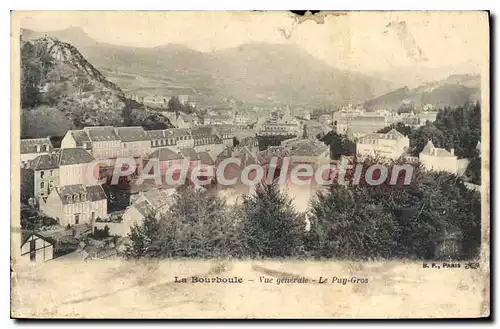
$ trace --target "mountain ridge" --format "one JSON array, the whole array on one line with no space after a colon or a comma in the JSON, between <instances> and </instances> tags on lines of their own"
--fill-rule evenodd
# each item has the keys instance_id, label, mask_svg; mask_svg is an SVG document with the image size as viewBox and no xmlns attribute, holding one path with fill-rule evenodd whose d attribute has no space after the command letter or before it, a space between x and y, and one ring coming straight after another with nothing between
<instances>
[{"instance_id":1,"label":"mountain ridge","mask_svg":"<svg viewBox=\"0 0 500 329\"><path fill-rule=\"evenodd\" d=\"M454 107L462 105L467 102L471 102L479 101L481 97L480 92L481 87L479 74L453 74L442 80L428 82L414 88L403 87L364 102L364 107L369 110L386 109L396 111L405 106L410 106L416 109L420 109L427 104L431 104L437 108L448 106Z\"/></svg>"},{"instance_id":2,"label":"mountain ridge","mask_svg":"<svg viewBox=\"0 0 500 329\"><path fill-rule=\"evenodd\" d=\"M33 137L64 134L66 130L86 126L108 125L119 126L123 125L125 121L135 125L141 125L146 118L151 124L164 123L166 128L169 124L168 120L160 115L142 110L138 110L142 105L127 98L124 92L114 83L110 81L81 54L76 47L69 43L45 36L37 39L25 40L21 39L21 97L22 135Z\"/></svg>"},{"instance_id":3,"label":"mountain ridge","mask_svg":"<svg viewBox=\"0 0 500 329\"><path fill-rule=\"evenodd\" d=\"M53 35L60 38L74 41L76 47L100 70L105 72L107 78L116 83L128 93L145 96L151 93L169 96L185 93L198 102L208 101L216 103L228 97L233 97L249 103L278 104L325 106L348 102L360 102L384 93L395 87L389 82L357 72L352 72L338 69L313 56L299 46L291 44L278 44L252 43L210 52L200 52L187 46L168 43L152 48L123 46L89 41L83 29L77 32L63 30L43 33L31 31L24 31L24 35L28 38L43 34Z\"/></svg>"}]
</instances>

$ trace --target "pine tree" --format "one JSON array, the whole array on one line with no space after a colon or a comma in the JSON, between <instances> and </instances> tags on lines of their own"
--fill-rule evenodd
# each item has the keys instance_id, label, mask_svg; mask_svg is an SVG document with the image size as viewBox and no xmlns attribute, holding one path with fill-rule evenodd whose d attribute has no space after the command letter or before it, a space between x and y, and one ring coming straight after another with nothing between
<instances>
[{"instance_id":1,"label":"pine tree","mask_svg":"<svg viewBox=\"0 0 500 329\"><path fill-rule=\"evenodd\" d=\"M128 258L140 258L144 257L151 258L160 256L160 249L159 242L161 237L160 232L161 227L159 221L154 214L147 215L141 224L134 223L128 236L130 240L125 249L125 256Z\"/></svg>"},{"instance_id":2,"label":"pine tree","mask_svg":"<svg viewBox=\"0 0 500 329\"><path fill-rule=\"evenodd\" d=\"M283 257L298 256L303 254L303 250L304 236L306 223L295 210L292 204L292 200L285 194L279 191L275 184L267 185L259 185L254 194L245 196L243 206L245 214L242 225L242 238L247 255L251 257Z\"/></svg>"}]
</instances>

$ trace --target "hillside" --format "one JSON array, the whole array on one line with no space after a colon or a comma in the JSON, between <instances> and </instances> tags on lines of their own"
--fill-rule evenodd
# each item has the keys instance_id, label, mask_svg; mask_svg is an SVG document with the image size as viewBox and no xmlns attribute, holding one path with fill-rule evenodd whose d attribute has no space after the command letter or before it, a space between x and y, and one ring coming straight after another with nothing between
<instances>
[{"instance_id":1,"label":"hillside","mask_svg":"<svg viewBox=\"0 0 500 329\"><path fill-rule=\"evenodd\" d=\"M74 28L66 30L49 32L47 34L73 44L109 79L121 87L125 92L142 96L186 94L198 102L219 103L229 96L252 104L291 103L297 105L315 105L350 102L357 103L384 93L395 87L386 81L355 72L339 70L317 59L298 46L292 45L255 43L209 53L199 52L182 45L170 44L165 39L165 45L152 48L144 48L113 45L94 41L80 29ZM46 34L23 29L23 37L30 39Z\"/></svg>"},{"instance_id":2,"label":"hillside","mask_svg":"<svg viewBox=\"0 0 500 329\"><path fill-rule=\"evenodd\" d=\"M480 100L480 75L452 75L447 78L442 80L424 84L415 88L410 89L406 87L395 90L365 102L364 105L368 110L385 109L396 111L403 106L413 105L417 110L428 103L438 108L449 106L453 107L460 106L469 101L475 101Z\"/></svg>"},{"instance_id":3,"label":"hillside","mask_svg":"<svg viewBox=\"0 0 500 329\"><path fill-rule=\"evenodd\" d=\"M122 125L124 120L123 115L125 108L131 108L127 115L132 115L137 112L132 110L142 106L127 99L124 92L115 84L106 79L94 66L87 61L73 45L48 37L38 39L21 41L21 93L22 121L22 135L32 137L63 134L66 130L75 127L98 125Z\"/></svg>"}]
</instances>

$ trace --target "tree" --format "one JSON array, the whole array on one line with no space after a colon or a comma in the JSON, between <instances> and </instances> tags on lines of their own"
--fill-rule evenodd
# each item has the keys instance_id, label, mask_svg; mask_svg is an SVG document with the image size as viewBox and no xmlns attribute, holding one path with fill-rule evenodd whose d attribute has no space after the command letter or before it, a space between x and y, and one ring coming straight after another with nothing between
<instances>
[{"instance_id":1,"label":"tree","mask_svg":"<svg viewBox=\"0 0 500 329\"><path fill-rule=\"evenodd\" d=\"M128 236L130 241L126 246L124 251L127 258L154 258L160 256L160 252L159 242L161 237L160 230L161 226L159 221L153 213L147 215L142 223L134 223Z\"/></svg>"},{"instance_id":2,"label":"tree","mask_svg":"<svg viewBox=\"0 0 500 329\"><path fill-rule=\"evenodd\" d=\"M134 225L129 235L130 241L125 252L126 256L130 258L150 257L161 258L181 257L204 258L224 257L225 258L241 256L241 248L239 248L239 224L234 219L242 216L234 216L234 211L230 211L219 197L203 189L197 189L191 186L181 186L178 190L168 211L162 215L148 216L143 223Z\"/></svg>"},{"instance_id":3,"label":"tree","mask_svg":"<svg viewBox=\"0 0 500 329\"><path fill-rule=\"evenodd\" d=\"M235 228L234 221L231 217L224 201L218 197L215 193L189 186L183 186L178 189L171 207L168 213L168 217L177 221L180 234L176 236L176 240L178 251L177 255L188 257L200 257L204 258L221 257L231 257L235 241L232 238Z\"/></svg>"},{"instance_id":4,"label":"tree","mask_svg":"<svg viewBox=\"0 0 500 329\"><path fill-rule=\"evenodd\" d=\"M177 112L182 110L183 106L179 100L180 99L176 96L173 96L169 99L168 104L168 110L172 112Z\"/></svg>"},{"instance_id":5,"label":"tree","mask_svg":"<svg viewBox=\"0 0 500 329\"><path fill-rule=\"evenodd\" d=\"M355 143L344 136L342 136L334 132L330 132L321 139L325 144L330 146L330 152L331 158L336 160L340 158L341 155L353 155L355 152Z\"/></svg>"},{"instance_id":6,"label":"tree","mask_svg":"<svg viewBox=\"0 0 500 329\"><path fill-rule=\"evenodd\" d=\"M439 254L439 243L453 235L460 237L460 248L457 254L448 256L463 259L470 259L476 256L480 247L480 237L481 217L479 196L466 188L462 180L451 174L443 172L427 172L416 166L413 173L411 185L388 185L389 180L378 186L363 184L345 186L333 184L327 192L320 193L311 200L311 229L308 235L308 247L310 254L317 257L359 259L396 258L419 259L434 259L444 256ZM401 159L395 164L403 164ZM388 171L392 171L391 164Z\"/></svg>"},{"instance_id":7,"label":"tree","mask_svg":"<svg viewBox=\"0 0 500 329\"><path fill-rule=\"evenodd\" d=\"M481 185L481 158L479 154L476 154L470 161L467 168L465 172L465 175L471 183L479 185Z\"/></svg>"},{"instance_id":8,"label":"tree","mask_svg":"<svg viewBox=\"0 0 500 329\"><path fill-rule=\"evenodd\" d=\"M418 156L428 142L430 139L436 147L448 147L447 139L441 130L437 128L434 124L430 122L426 122L424 126L418 128L413 134L409 136L410 140L410 146L412 155Z\"/></svg>"},{"instance_id":9,"label":"tree","mask_svg":"<svg viewBox=\"0 0 500 329\"><path fill-rule=\"evenodd\" d=\"M254 194L244 196L243 206L244 216L242 228L242 238L247 255L254 257L288 257L299 256L303 254L304 233L306 226L305 220L301 218L294 208L291 199L285 194L280 192L276 184L261 184L257 188Z\"/></svg>"},{"instance_id":10,"label":"tree","mask_svg":"<svg viewBox=\"0 0 500 329\"><path fill-rule=\"evenodd\" d=\"M397 130L399 132L408 137L413 135L414 132L412 128L411 127L406 125L401 122L397 122L397 123L391 125L383 128L380 130L376 132L384 134L387 133L393 129Z\"/></svg>"}]
</instances>

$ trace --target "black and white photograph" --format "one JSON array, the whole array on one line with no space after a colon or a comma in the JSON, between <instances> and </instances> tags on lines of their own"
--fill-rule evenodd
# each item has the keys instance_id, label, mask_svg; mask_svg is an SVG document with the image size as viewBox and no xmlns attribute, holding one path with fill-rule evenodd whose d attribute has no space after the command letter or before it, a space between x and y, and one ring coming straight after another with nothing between
<instances>
[{"instance_id":1,"label":"black and white photograph","mask_svg":"<svg viewBox=\"0 0 500 329\"><path fill-rule=\"evenodd\" d=\"M171 319L194 318L307 319L480 318L490 316L490 47L490 15L485 11L11 11L12 92L11 305L12 318Z\"/></svg>"}]
</instances>

